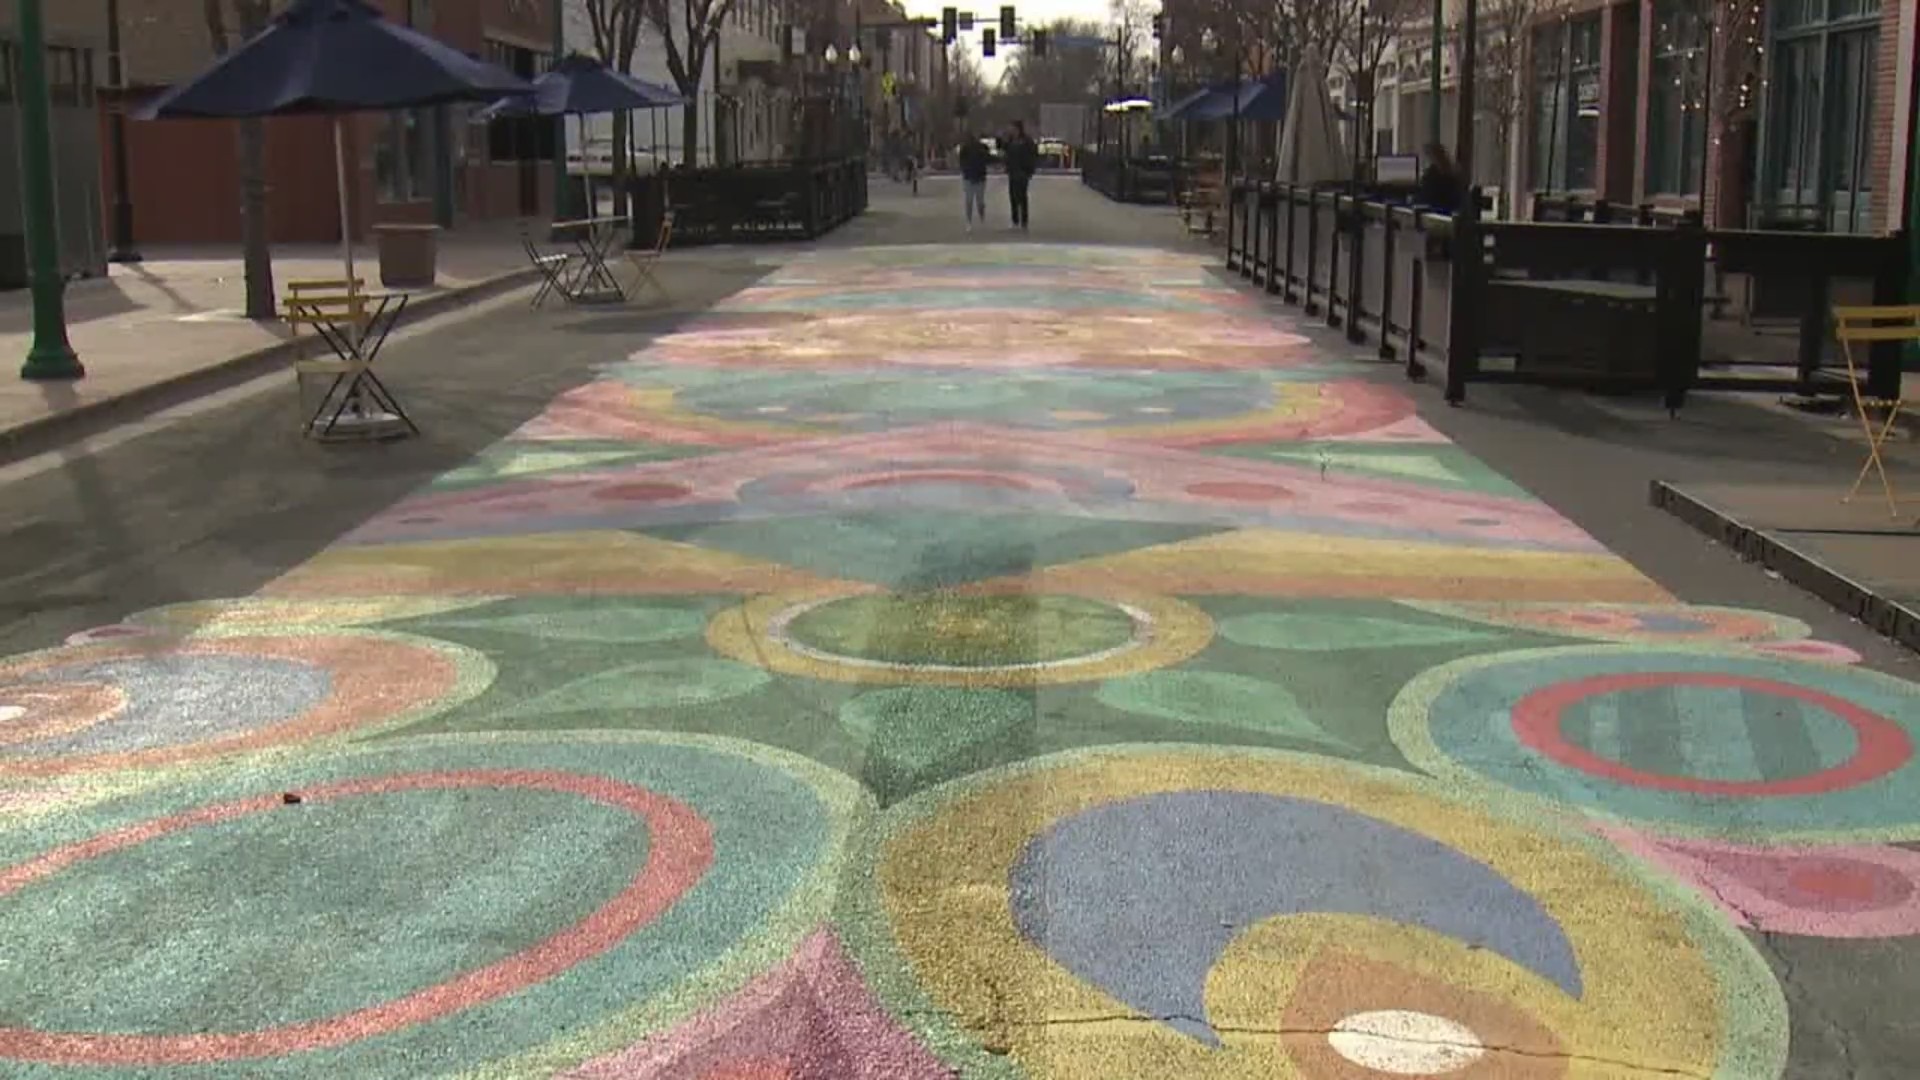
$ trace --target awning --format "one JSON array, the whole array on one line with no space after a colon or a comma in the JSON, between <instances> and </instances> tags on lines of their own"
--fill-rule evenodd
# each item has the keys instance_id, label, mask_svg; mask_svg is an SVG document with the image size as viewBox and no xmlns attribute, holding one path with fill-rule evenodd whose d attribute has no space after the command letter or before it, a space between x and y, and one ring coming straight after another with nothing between
<instances>
[{"instance_id":1,"label":"awning","mask_svg":"<svg viewBox=\"0 0 1920 1080\"><path fill-rule=\"evenodd\" d=\"M1223 86L1218 88L1208 87L1198 89L1163 107L1156 115L1156 119L1166 121L1174 121L1186 119L1186 113L1216 94L1224 95L1229 88Z\"/></svg>"},{"instance_id":2,"label":"awning","mask_svg":"<svg viewBox=\"0 0 1920 1080\"><path fill-rule=\"evenodd\" d=\"M1237 94L1238 102L1237 115L1242 121L1279 122L1285 119L1286 110L1285 73L1274 73L1257 80L1240 83ZM1197 122L1231 120L1236 114L1236 93L1230 88L1213 94L1191 106L1181 119Z\"/></svg>"}]
</instances>

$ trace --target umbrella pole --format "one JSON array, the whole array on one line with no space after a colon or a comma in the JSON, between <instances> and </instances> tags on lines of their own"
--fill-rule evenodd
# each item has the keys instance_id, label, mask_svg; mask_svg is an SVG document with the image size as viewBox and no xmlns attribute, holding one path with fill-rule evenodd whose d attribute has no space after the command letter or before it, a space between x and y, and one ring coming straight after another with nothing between
<instances>
[{"instance_id":1,"label":"umbrella pole","mask_svg":"<svg viewBox=\"0 0 1920 1080\"><path fill-rule=\"evenodd\" d=\"M349 293L356 292L352 242L344 140L344 126L342 117L335 115L333 129L336 164L336 175L341 231L341 247Z\"/></svg>"}]
</instances>

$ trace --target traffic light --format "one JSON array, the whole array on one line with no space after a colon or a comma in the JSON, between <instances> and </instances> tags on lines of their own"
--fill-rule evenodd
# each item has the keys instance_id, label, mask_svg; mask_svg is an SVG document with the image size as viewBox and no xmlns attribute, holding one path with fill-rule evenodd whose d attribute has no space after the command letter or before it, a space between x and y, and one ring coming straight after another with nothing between
<instances>
[{"instance_id":1,"label":"traffic light","mask_svg":"<svg viewBox=\"0 0 1920 1080\"><path fill-rule=\"evenodd\" d=\"M1016 23L1016 8L1011 5L1004 5L1000 7L999 24L999 39L1008 42L1014 41L1018 35Z\"/></svg>"},{"instance_id":2,"label":"traffic light","mask_svg":"<svg viewBox=\"0 0 1920 1080\"><path fill-rule=\"evenodd\" d=\"M1157 39L1163 36L1165 25L1165 18L1163 14L1156 14L1152 16L1152 36Z\"/></svg>"},{"instance_id":3,"label":"traffic light","mask_svg":"<svg viewBox=\"0 0 1920 1080\"><path fill-rule=\"evenodd\" d=\"M1036 57L1046 57L1048 47L1047 32L1044 28L1037 28L1029 32L1029 49L1031 54Z\"/></svg>"},{"instance_id":4,"label":"traffic light","mask_svg":"<svg viewBox=\"0 0 1920 1080\"><path fill-rule=\"evenodd\" d=\"M942 32L943 44L950 45L954 44L958 35L958 10L954 7L945 7L942 11Z\"/></svg>"},{"instance_id":5,"label":"traffic light","mask_svg":"<svg viewBox=\"0 0 1920 1080\"><path fill-rule=\"evenodd\" d=\"M960 32L969 33L973 31L974 27L974 16L972 12L963 10L958 13L958 29Z\"/></svg>"},{"instance_id":6,"label":"traffic light","mask_svg":"<svg viewBox=\"0 0 1920 1080\"><path fill-rule=\"evenodd\" d=\"M993 58L996 54L996 35L993 27L983 28L981 40L983 58Z\"/></svg>"}]
</instances>

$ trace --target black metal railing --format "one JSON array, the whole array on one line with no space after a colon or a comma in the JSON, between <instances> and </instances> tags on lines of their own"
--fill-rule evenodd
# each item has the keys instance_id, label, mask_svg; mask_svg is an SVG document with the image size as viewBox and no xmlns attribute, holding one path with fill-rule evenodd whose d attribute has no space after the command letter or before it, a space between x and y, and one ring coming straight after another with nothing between
<instances>
[{"instance_id":1,"label":"black metal railing","mask_svg":"<svg viewBox=\"0 0 1920 1080\"><path fill-rule=\"evenodd\" d=\"M809 239L825 234L866 210L868 202L866 159L853 157L841 159L672 170L638 179L633 185L631 206L633 244L644 247L655 243L663 211L671 207L676 217L671 241L676 246L755 240Z\"/></svg>"},{"instance_id":2,"label":"black metal railing","mask_svg":"<svg viewBox=\"0 0 1920 1080\"><path fill-rule=\"evenodd\" d=\"M1443 369L1447 400L1461 403L1469 382L1514 382L1657 390L1675 410L1692 388L1812 392L1823 384L1829 309L1837 281L1846 279L1875 303L1899 302L1906 285L1905 238L1702 229L1696 215L1636 211L1629 217L1577 204L1548 209L1579 221L1490 222L1435 213L1342 190L1324 190L1242 179L1229 186L1226 265L1359 343L1372 336L1383 359L1403 359L1409 378L1425 378L1431 366ZM1797 361L1787 374L1702 369L1702 331L1707 309L1720 301L1706 290L1709 266L1715 273L1794 275L1805 295ZM1898 397L1901 361L1897 347L1875 347L1869 363L1869 393Z\"/></svg>"}]
</instances>

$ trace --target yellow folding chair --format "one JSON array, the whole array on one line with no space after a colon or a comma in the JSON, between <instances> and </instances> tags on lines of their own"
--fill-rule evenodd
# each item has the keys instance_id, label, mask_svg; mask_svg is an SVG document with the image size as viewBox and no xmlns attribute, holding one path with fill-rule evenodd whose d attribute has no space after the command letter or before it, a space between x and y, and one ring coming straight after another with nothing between
<instances>
[{"instance_id":1,"label":"yellow folding chair","mask_svg":"<svg viewBox=\"0 0 1920 1080\"><path fill-rule=\"evenodd\" d=\"M670 295L655 274L671 243L675 219L674 211L670 209L664 212L653 248L629 250L627 256L635 272L633 284L629 292L629 298L637 298L644 287L650 286L664 300L671 300Z\"/></svg>"},{"instance_id":2,"label":"yellow folding chair","mask_svg":"<svg viewBox=\"0 0 1920 1080\"><path fill-rule=\"evenodd\" d=\"M1857 414L1869 443L1867 459L1842 502L1850 501L1858 492L1870 471L1878 474L1892 517L1899 517L1898 499L1886 470L1881 450L1904 405L1904 399L1868 397L1862 390L1862 373L1851 348L1856 343L1920 341L1920 305L1892 305L1888 306L1838 306L1834 308L1835 330L1848 371L1848 383Z\"/></svg>"}]
</instances>

